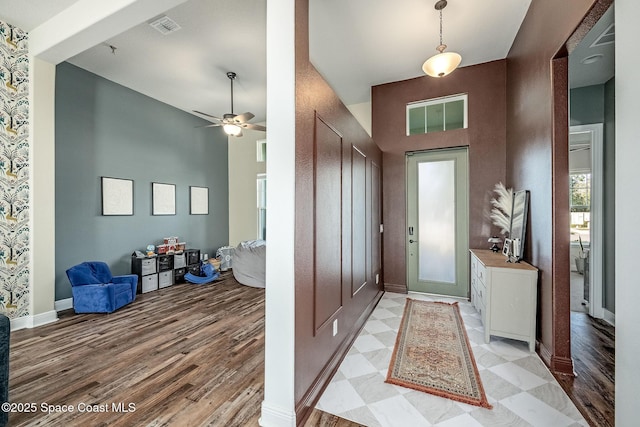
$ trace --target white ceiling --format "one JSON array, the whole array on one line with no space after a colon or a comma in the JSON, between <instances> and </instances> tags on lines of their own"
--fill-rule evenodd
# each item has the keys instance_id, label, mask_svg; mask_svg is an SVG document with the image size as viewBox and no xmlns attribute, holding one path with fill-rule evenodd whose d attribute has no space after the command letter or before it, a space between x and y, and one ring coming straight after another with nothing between
<instances>
[{"instance_id":1,"label":"white ceiling","mask_svg":"<svg viewBox=\"0 0 640 427\"><path fill-rule=\"evenodd\" d=\"M71 63L156 99L186 111L199 110L219 116L230 111L228 70L236 72L234 112L252 111L256 116L253 122L265 121L266 115L266 0L190 0L164 13L183 27L179 31L165 36L143 23L70 59ZM421 76L421 64L434 53L439 41L439 18L434 6L436 0L310 0L310 45L312 62L347 105L370 101L370 86ZM462 55L462 67L505 57L532 0L451 0L443 12L443 37L449 51L456 51ZM0 0L0 18L29 31L77 0ZM115 56L107 45L116 46Z\"/></svg>"},{"instance_id":2,"label":"white ceiling","mask_svg":"<svg viewBox=\"0 0 640 427\"><path fill-rule=\"evenodd\" d=\"M437 53L435 49L439 44L439 13L434 7L436 0L348 0L310 0L310 53L313 64L339 95L345 104L351 104L369 101L370 86L422 76L422 65L426 59ZM472 65L506 57L530 4L530 0L450 0L443 12L443 41L448 47L448 51L458 52L463 57L461 66Z\"/></svg>"},{"instance_id":3,"label":"white ceiling","mask_svg":"<svg viewBox=\"0 0 640 427\"><path fill-rule=\"evenodd\" d=\"M30 31L58 13L79 0L24 0L20 1L10 0L0 0L0 19L25 31Z\"/></svg>"},{"instance_id":4,"label":"white ceiling","mask_svg":"<svg viewBox=\"0 0 640 427\"><path fill-rule=\"evenodd\" d=\"M597 38L611 26L614 22L614 7L610 7L584 38L574 51L569 55L569 87L575 88L605 83L615 75L615 43L608 44L601 46L591 46ZM602 55L600 60L594 63L586 64L580 62L587 58L594 55Z\"/></svg>"}]
</instances>

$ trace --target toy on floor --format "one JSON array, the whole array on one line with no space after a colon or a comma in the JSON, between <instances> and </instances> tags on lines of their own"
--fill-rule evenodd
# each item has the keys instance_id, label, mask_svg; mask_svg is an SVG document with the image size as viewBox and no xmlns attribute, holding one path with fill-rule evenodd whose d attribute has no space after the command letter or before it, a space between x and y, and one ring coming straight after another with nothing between
<instances>
[{"instance_id":1,"label":"toy on floor","mask_svg":"<svg viewBox=\"0 0 640 427\"><path fill-rule=\"evenodd\" d=\"M201 264L200 271L201 275L197 276L191 273L185 274L184 279L190 283L199 284L205 284L211 282L219 277L219 273L209 262L205 262Z\"/></svg>"}]
</instances>

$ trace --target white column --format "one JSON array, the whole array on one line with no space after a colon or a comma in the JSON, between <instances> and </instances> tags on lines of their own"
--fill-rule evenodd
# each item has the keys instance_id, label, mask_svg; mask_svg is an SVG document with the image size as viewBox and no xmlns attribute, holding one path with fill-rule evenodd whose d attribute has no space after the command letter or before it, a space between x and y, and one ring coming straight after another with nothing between
<instances>
[{"instance_id":1,"label":"white column","mask_svg":"<svg viewBox=\"0 0 640 427\"><path fill-rule=\"evenodd\" d=\"M640 158L640 146L638 139L637 113L640 96L640 81L637 76L640 65L638 41L640 34L637 23L637 18L640 14L640 3L634 0L616 0L615 5L616 41L615 51L616 57L615 95L616 129L616 212L615 216L616 224L616 258L615 262L616 282L616 343L615 417L617 426L629 426L638 424L638 394L640 382L640 367L637 362L640 351L640 335L637 330L640 325L640 311L637 306L640 299L640 287L638 281L638 239L640 235L638 228L638 215L640 211L640 199L638 195L638 162Z\"/></svg>"},{"instance_id":2,"label":"white column","mask_svg":"<svg viewBox=\"0 0 640 427\"><path fill-rule=\"evenodd\" d=\"M296 426L294 386L295 299L294 255L295 191L295 0L267 0L267 170L267 233L268 239L266 263L265 394L260 425L265 427Z\"/></svg>"},{"instance_id":3,"label":"white column","mask_svg":"<svg viewBox=\"0 0 640 427\"><path fill-rule=\"evenodd\" d=\"M35 326L57 320L57 316L54 309L55 289L55 122L55 65L31 56L29 71L30 112L29 117L31 187L31 242L30 259L31 309L32 321L28 326Z\"/></svg>"}]
</instances>

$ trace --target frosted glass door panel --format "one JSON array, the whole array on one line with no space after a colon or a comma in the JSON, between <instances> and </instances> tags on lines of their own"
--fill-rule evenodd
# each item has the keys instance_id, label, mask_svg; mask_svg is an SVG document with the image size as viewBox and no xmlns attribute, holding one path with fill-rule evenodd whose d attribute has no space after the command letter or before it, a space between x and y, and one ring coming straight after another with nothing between
<instances>
[{"instance_id":1,"label":"frosted glass door panel","mask_svg":"<svg viewBox=\"0 0 640 427\"><path fill-rule=\"evenodd\" d=\"M407 170L407 224L406 237L407 287L409 291L421 292L465 298L469 298L468 216L468 152L466 148L435 150L407 154L406 160Z\"/></svg>"},{"instance_id":2,"label":"frosted glass door panel","mask_svg":"<svg viewBox=\"0 0 640 427\"><path fill-rule=\"evenodd\" d=\"M446 161L426 162L418 164L418 215L420 235L418 241L419 254L418 277L419 281L430 281L456 284L456 234L455 225L456 221L455 180L455 163L452 159Z\"/></svg>"}]
</instances>

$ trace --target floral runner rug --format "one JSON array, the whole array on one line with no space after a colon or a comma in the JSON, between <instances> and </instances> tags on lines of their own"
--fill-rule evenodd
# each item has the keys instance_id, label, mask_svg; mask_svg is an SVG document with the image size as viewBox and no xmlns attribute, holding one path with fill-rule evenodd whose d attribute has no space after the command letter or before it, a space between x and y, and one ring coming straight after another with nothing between
<instances>
[{"instance_id":1,"label":"floral runner rug","mask_svg":"<svg viewBox=\"0 0 640 427\"><path fill-rule=\"evenodd\" d=\"M407 299L389 368L386 382L477 406L492 409L487 400L459 310L458 303L431 302Z\"/></svg>"}]
</instances>

